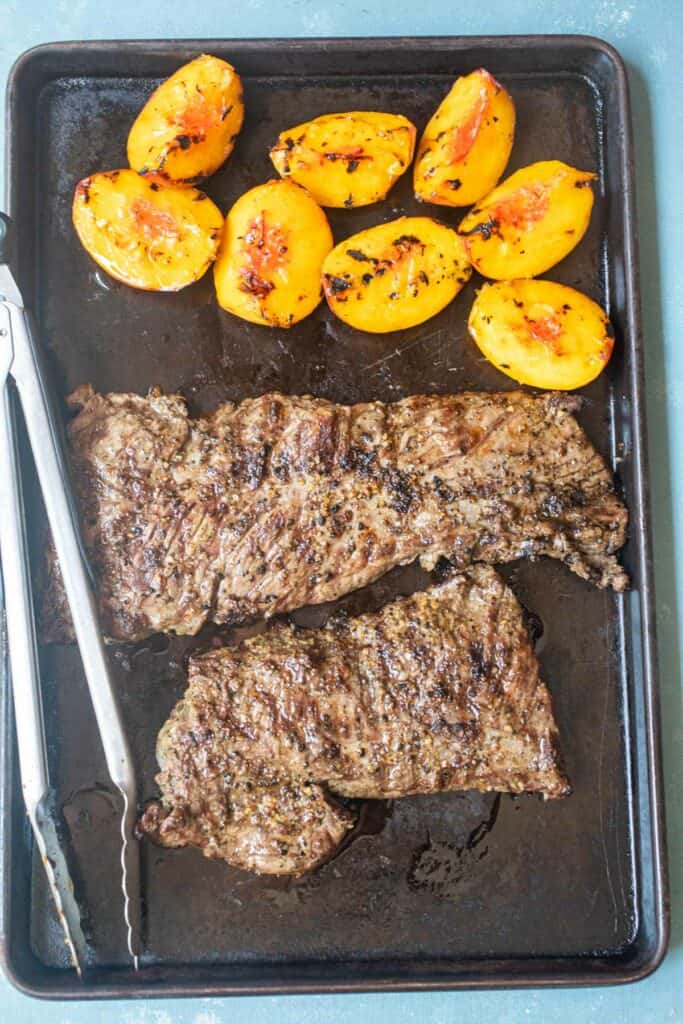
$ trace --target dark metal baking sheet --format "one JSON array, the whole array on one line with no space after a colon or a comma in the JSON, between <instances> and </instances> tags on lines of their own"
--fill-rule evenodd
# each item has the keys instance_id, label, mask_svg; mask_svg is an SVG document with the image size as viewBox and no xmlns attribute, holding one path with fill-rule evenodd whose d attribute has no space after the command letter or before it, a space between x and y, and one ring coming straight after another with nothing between
<instances>
[{"instance_id":1,"label":"dark metal baking sheet","mask_svg":"<svg viewBox=\"0 0 683 1024\"><path fill-rule=\"evenodd\" d=\"M367 806L363 833L326 867L298 881L257 878L187 852L144 847L143 870L148 942L139 975L127 967L118 896L116 821L77 654L72 647L48 647L42 659L51 766L76 866L79 890L88 910L98 959L81 985L67 968L60 936L23 819L6 681L2 688L3 955L10 978L28 993L61 998L615 982L640 978L656 967L666 947L667 923L647 478L630 126L625 72L617 53L597 40L578 37L60 43L31 51L15 65L8 91L9 207L19 226L18 273L23 292L34 308L57 395L89 380L100 390L180 390L194 412L275 388L343 401L390 400L412 393L512 387L477 353L464 329L476 279L448 309L423 326L387 337L352 332L323 307L288 332L259 328L220 312L210 276L177 295L146 294L122 287L101 274L80 247L69 222L73 185L88 172L124 165L126 131L154 83L203 50L231 59L245 78L247 121L231 160L205 187L224 209L247 188L273 175L266 151L281 128L326 111L372 108L402 112L422 127L454 76L485 65L510 88L518 109L518 128L510 168L552 157L598 172L597 200L587 238L550 276L584 290L608 306L618 339L610 369L585 391L582 424L618 473L632 517L624 558L634 585L626 596L598 592L549 560L505 569L518 596L543 626L537 650L554 698L574 795L562 802L456 793ZM212 630L193 640L157 638L137 646L116 645L111 655L146 799L154 795L154 741L158 728L183 688L183 659L196 646L233 640L240 632ZM329 215L337 240L373 222L417 211L408 174L381 205ZM408 568L343 601L355 613L426 583L426 576ZM298 613L300 622L320 622L325 608ZM41 517L37 500L32 535L40 548ZM437 209L438 217L455 224L459 212Z\"/></svg>"}]
</instances>

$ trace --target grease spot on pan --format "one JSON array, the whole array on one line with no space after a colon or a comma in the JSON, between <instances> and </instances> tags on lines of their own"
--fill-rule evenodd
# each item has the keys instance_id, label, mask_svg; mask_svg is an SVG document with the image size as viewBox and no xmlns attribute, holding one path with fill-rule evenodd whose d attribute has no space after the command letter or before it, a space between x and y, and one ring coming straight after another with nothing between
<instances>
[{"instance_id":1,"label":"grease spot on pan","mask_svg":"<svg viewBox=\"0 0 683 1024\"><path fill-rule=\"evenodd\" d=\"M460 882L475 869L477 862L487 856L489 847L480 845L494 827L500 807L500 794L496 794L492 800L489 816L485 818L470 833L463 845L433 839L428 833L427 842L415 850L407 877L408 886L414 891L425 892L442 899L457 899L459 895L458 887Z\"/></svg>"}]
</instances>

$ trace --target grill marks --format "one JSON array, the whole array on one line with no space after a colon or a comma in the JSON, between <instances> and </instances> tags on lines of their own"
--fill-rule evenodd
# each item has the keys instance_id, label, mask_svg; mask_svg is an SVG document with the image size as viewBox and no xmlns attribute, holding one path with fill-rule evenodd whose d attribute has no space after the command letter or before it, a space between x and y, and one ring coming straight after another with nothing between
<instances>
[{"instance_id":1,"label":"grill marks","mask_svg":"<svg viewBox=\"0 0 683 1024\"><path fill-rule=\"evenodd\" d=\"M392 798L447 789L533 791L557 798L569 792L560 764L550 697L541 679L518 603L492 569L479 566L431 590L390 604L379 613L349 620L334 620L321 630L304 632L283 624L236 647L213 651L190 660L189 688L160 733L157 750L162 800L146 811L141 827L160 843L171 846L192 844L239 867L274 873L302 873L332 854L354 819L334 798Z\"/></svg>"},{"instance_id":2,"label":"grill marks","mask_svg":"<svg viewBox=\"0 0 683 1024\"><path fill-rule=\"evenodd\" d=\"M372 581L392 567L419 558L428 569L444 554L460 568L477 561L495 562L544 554L564 560L575 572L600 586L626 587L626 578L613 555L625 538L626 511L614 492L609 472L573 418L577 400L556 394L535 397L519 393L415 396L390 406L377 403L345 407L318 399L272 394L221 407L209 418L191 421L179 396L98 395L87 387L72 395L72 406L81 410L69 427L76 490L84 519L84 538L99 580L100 615L108 635L134 641L161 630L195 634L206 620L231 623L334 599ZM65 626L54 590L45 600L48 637L64 638Z\"/></svg>"}]
</instances>

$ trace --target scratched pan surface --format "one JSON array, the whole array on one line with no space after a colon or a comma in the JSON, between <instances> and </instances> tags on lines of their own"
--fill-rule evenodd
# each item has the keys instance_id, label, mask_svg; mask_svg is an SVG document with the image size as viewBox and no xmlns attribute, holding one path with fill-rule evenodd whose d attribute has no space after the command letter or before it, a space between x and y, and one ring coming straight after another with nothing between
<instances>
[{"instance_id":1,"label":"scratched pan surface","mask_svg":"<svg viewBox=\"0 0 683 1024\"><path fill-rule=\"evenodd\" d=\"M410 393L509 388L512 384L482 359L466 336L465 323L477 280L445 311L421 327L384 337L353 332L322 307L290 331L272 331L247 324L218 310L210 276L177 295L143 294L110 281L79 248L69 219L74 182L91 172L124 165L127 129L156 82L199 51L232 59L245 78L246 125L230 161L205 187L224 210L244 190L272 176L267 149L281 129L323 112L366 108L402 112L421 128L455 76L484 64L511 90L519 113L511 168L551 156L599 173L595 211L583 244L551 274L608 304L619 340L609 370L588 389L580 420L618 473L633 517L625 558L634 586L626 597L596 591L551 561L506 567L505 574L534 619L538 653L553 694L573 796L561 802L467 794L432 796L363 807L359 832L333 862L296 882L252 877L190 852L143 847L146 950L139 975L127 966L118 892L116 816L77 654L68 645L43 650L43 677L51 769L96 954L83 986L66 970L62 943L22 817L6 689L3 694L5 852L2 925L7 967L17 984L36 993L66 997L626 981L655 967L666 945L666 885L663 865L646 475L641 407L641 373L626 81L617 55L596 41L564 37L495 39L59 44L29 53L14 71L9 94L10 209L21 227L17 263L23 290L35 308L57 397L88 381L98 389L145 392L151 385L183 393L194 413L272 389L348 402L397 399ZM140 646L113 646L112 661L140 774L143 801L155 795L155 734L184 687L184 661L192 648L232 642L246 631L210 630L191 640L156 637ZM400 214L426 212L412 198L409 174L381 205L330 213L335 239ZM428 577L409 567L342 601L353 614L425 585ZM308 609L294 616L301 623L318 624L329 610ZM433 210L447 223L457 223L457 211ZM41 516L36 512L31 533L41 537Z\"/></svg>"}]
</instances>

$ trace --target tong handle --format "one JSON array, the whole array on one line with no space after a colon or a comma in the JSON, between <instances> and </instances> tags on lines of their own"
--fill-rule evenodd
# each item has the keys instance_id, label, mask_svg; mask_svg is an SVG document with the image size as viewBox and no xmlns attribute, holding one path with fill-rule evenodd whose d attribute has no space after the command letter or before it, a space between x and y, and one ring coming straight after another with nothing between
<instances>
[{"instance_id":1,"label":"tong handle","mask_svg":"<svg viewBox=\"0 0 683 1024\"><path fill-rule=\"evenodd\" d=\"M32 817L43 799L47 796L49 786L40 680L23 505L14 422L8 378L0 388L0 546L3 580L6 597L5 608L8 649L13 685L13 693L22 789L28 813ZM10 343L0 336L0 348Z\"/></svg>"}]
</instances>

